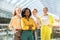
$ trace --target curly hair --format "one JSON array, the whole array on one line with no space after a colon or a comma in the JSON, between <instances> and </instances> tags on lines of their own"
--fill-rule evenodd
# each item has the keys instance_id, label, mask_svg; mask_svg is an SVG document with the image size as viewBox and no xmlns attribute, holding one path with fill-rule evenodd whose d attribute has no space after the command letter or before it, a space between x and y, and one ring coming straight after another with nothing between
<instances>
[{"instance_id":1,"label":"curly hair","mask_svg":"<svg viewBox=\"0 0 60 40\"><path fill-rule=\"evenodd\" d=\"M23 14L25 14L26 10L29 10L29 14L30 12L29 17L31 16L31 10L28 8L24 8L21 13L22 18L23 17L27 17Z\"/></svg>"}]
</instances>

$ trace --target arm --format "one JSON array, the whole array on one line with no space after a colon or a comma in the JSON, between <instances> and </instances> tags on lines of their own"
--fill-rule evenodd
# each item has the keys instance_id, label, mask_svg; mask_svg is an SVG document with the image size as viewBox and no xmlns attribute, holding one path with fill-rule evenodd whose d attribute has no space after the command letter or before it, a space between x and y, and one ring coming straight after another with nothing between
<instances>
[{"instance_id":1,"label":"arm","mask_svg":"<svg viewBox=\"0 0 60 40\"><path fill-rule=\"evenodd\" d=\"M54 18L52 16L52 26L53 26L57 25L55 24L56 22Z\"/></svg>"},{"instance_id":2,"label":"arm","mask_svg":"<svg viewBox=\"0 0 60 40\"><path fill-rule=\"evenodd\" d=\"M29 28L27 24L26 26L23 18L21 20L21 24L22 30L28 30Z\"/></svg>"},{"instance_id":3,"label":"arm","mask_svg":"<svg viewBox=\"0 0 60 40\"><path fill-rule=\"evenodd\" d=\"M48 26L54 26L56 22L55 21L54 17L52 16L49 17L51 22L50 22Z\"/></svg>"},{"instance_id":4,"label":"arm","mask_svg":"<svg viewBox=\"0 0 60 40\"><path fill-rule=\"evenodd\" d=\"M11 30L13 29L13 18L11 18L11 20L8 27L9 27L10 31Z\"/></svg>"},{"instance_id":5,"label":"arm","mask_svg":"<svg viewBox=\"0 0 60 40\"><path fill-rule=\"evenodd\" d=\"M41 23L39 18L38 17L37 24L37 29L41 29L40 28L41 24L40 26Z\"/></svg>"},{"instance_id":6,"label":"arm","mask_svg":"<svg viewBox=\"0 0 60 40\"><path fill-rule=\"evenodd\" d=\"M36 29L36 25L33 19L32 18L33 27L32 25L32 30L35 30Z\"/></svg>"}]
</instances>

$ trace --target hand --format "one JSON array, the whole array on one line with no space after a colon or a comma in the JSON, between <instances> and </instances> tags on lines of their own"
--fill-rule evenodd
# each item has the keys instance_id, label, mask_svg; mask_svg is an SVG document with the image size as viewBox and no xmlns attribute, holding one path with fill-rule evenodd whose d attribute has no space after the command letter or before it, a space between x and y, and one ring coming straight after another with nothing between
<instances>
[{"instance_id":1,"label":"hand","mask_svg":"<svg viewBox=\"0 0 60 40\"><path fill-rule=\"evenodd\" d=\"M29 30L32 30L32 25L29 25Z\"/></svg>"},{"instance_id":2,"label":"hand","mask_svg":"<svg viewBox=\"0 0 60 40\"><path fill-rule=\"evenodd\" d=\"M16 29L11 30L15 33L18 32Z\"/></svg>"},{"instance_id":3,"label":"hand","mask_svg":"<svg viewBox=\"0 0 60 40\"><path fill-rule=\"evenodd\" d=\"M17 30L22 30L21 26L20 28L17 28Z\"/></svg>"},{"instance_id":4,"label":"hand","mask_svg":"<svg viewBox=\"0 0 60 40\"><path fill-rule=\"evenodd\" d=\"M29 30L32 30L32 27L29 27Z\"/></svg>"}]
</instances>

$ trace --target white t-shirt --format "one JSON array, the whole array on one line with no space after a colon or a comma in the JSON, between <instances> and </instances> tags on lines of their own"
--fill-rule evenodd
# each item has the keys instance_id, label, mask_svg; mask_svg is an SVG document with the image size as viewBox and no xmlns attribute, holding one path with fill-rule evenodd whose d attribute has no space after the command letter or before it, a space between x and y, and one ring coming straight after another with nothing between
<instances>
[{"instance_id":1,"label":"white t-shirt","mask_svg":"<svg viewBox=\"0 0 60 40\"><path fill-rule=\"evenodd\" d=\"M32 16L32 18L33 18L35 23L37 23L37 17Z\"/></svg>"},{"instance_id":2,"label":"white t-shirt","mask_svg":"<svg viewBox=\"0 0 60 40\"><path fill-rule=\"evenodd\" d=\"M44 25L48 25L49 24L49 20L48 16L43 16L42 19L42 24Z\"/></svg>"}]
</instances>

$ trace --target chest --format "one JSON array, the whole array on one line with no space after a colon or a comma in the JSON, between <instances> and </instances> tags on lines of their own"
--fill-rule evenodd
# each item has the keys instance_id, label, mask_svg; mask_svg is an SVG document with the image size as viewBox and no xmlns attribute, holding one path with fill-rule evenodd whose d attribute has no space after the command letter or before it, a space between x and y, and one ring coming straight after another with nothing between
<instances>
[{"instance_id":1,"label":"chest","mask_svg":"<svg viewBox=\"0 0 60 40\"><path fill-rule=\"evenodd\" d=\"M21 20L18 18L17 17L14 21L14 23L19 24Z\"/></svg>"},{"instance_id":2,"label":"chest","mask_svg":"<svg viewBox=\"0 0 60 40\"><path fill-rule=\"evenodd\" d=\"M49 21L49 17L48 16L44 16L40 19L45 22L48 21Z\"/></svg>"},{"instance_id":3,"label":"chest","mask_svg":"<svg viewBox=\"0 0 60 40\"><path fill-rule=\"evenodd\" d=\"M32 25L33 21L30 19L29 20L25 19L24 21L25 25Z\"/></svg>"}]
</instances>

